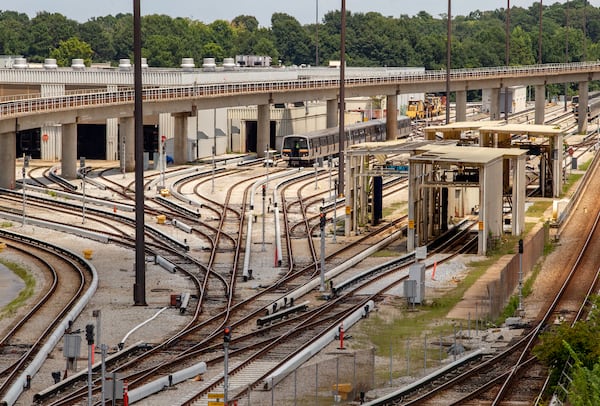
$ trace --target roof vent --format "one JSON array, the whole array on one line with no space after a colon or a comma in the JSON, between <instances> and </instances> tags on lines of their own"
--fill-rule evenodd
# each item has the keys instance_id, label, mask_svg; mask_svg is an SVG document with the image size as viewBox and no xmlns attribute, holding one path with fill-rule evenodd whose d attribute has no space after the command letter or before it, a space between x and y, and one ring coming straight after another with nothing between
<instances>
[{"instance_id":1,"label":"roof vent","mask_svg":"<svg viewBox=\"0 0 600 406\"><path fill-rule=\"evenodd\" d=\"M119 62L119 70L124 71L129 71L131 68L131 64L130 59L126 58L124 59L120 59Z\"/></svg>"},{"instance_id":2,"label":"roof vent","mask_svg":"<svg viewBox=\"0 0 600 406\"><path fill-rule=\"evenodd\" d=\"M185 71L192 71L195 67L195 63L193 58L182 58L181 68Z\"/></svg>"},{"instance_id":3,"label":"roof vent","mask_svg":"<svg viewBox=\"0 0 600 406\"><path fill-rule=\"evenodd\" d=\"M234 69L236 65L234 61L234 58L224 58L223 64L224 70L229 71L234 70Z\"/></svg>"},{"instance_id":4,"label":"roof vent","mask_svg":"<svg viewBox=\"0 0 600 406\"><path fill-rule=\"evenodd\" d=\"M51 69L57 69L57 63L56 59L52 58L48 58L44 60L43 68L50 70Z\"/></svg>"},{"instance_id":5,"label":"roof vent","mask_svg":"<svg viewBox=\"0 0 600 406\"><path fill-rule=\"evenodd\" d=\"M13 65L13 68L18 69L24 69L28 68L28 66L26 58L15 58Z\"/></svg>"},{"instance_id":6,"label":"roof vent","mask_svg":"<svg viewBox=\"0 0 600 406\"><path fill-rule=\"evenodd\" d=\"M83 70L85 69L85 65L83 59L72 59L72 61L71 68L74 70Z\"/></svg>"}]
</instances>

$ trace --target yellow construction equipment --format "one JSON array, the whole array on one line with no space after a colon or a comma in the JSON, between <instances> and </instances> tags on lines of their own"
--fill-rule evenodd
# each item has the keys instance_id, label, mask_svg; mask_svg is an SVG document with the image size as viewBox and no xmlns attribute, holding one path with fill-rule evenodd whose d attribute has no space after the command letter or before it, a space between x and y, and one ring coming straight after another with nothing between
<instances>
[{"instance_id":1,"label":"yellow construction equipment","mask_svg":"<svg viewBox=\"0 0 600 406\"><path fill-rule=\"evenodd\" d=\"M414 119L424 119L426 118L440 115L443 109L442 98L431 94L427 94L424 100L409 100L407 109L406 114L409 118Z\"/></svg>"}]
</instances>

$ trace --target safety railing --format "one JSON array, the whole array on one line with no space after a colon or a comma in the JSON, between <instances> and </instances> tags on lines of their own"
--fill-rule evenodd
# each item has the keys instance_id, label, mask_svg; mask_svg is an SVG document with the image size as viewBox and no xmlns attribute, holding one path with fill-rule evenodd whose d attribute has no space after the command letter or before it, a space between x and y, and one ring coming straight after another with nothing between
<instances>
[{"instance_id":1,"label":"safety railing","mask_svg":"<svg viewBox=\"0 0 600 406\"><path fill-rule=\"evenodd\" d=\"M338 89L340 84L339 78L305 78L290 80L255 82L238 82L162 87L147 87L143 89L143 99L145 103L202 98L310 90ZM134 88L126 88L122 90L112 91L93 90L70 92L62 96L43 97L34 95L8 100L0 99L0 120L20 116L89 107L98 107L132 103L134 99ZM583 62L567 64L551 64L450 70L450 81L468 80L473 81L488 79L559 75L577 73L589 73L600 72L600 62ZM417 83L438 83L446 81L446 71L405 72L377 72L374 76L350 77L345 79L345 87L366 87L376 85L399 85Z\"/></svg>"}]
</instances>

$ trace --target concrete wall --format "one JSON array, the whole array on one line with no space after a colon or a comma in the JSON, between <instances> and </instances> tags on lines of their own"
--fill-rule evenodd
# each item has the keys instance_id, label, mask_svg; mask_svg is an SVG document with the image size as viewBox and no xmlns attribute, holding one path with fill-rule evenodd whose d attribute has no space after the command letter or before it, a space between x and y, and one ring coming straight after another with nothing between
<instances>
[{"instance_id":1,"label":"concrete wall","mask_svg":"<svg viewBox=\"0 0 600 406\"><path fill-rule=\"evenodd\" d=\"M508 88L509 106L509 114L516 113L523 111L527 108L527 86L513 86ZM493 93L492 93L491 89L482 89L482 111L487 112L491 111L492 102L491 98ZM500 113L504 113L504 96L505 88L500 88L499 102Z\"/></svg>"},{"instance_id":2,"label":"concrete wall","mask_svg":"<svg viewBox=\"0 0 600 406\"><path fill-rule=\"evenodd\" d=\"M520 263L519 253L505 256L495 265L500 267L497 278L487 283L487 287L488 297L482 300L482 309L487 311L489 318L493 320L499 316L513 294L518 294L517 288L518 288ZM538 260L543 256L544 247L549 238L548 227L538 223L529 235L524 240L524 247L522 257L522 263L523 279L525 279L533 269Z\"/></svg>"}]
</instances>

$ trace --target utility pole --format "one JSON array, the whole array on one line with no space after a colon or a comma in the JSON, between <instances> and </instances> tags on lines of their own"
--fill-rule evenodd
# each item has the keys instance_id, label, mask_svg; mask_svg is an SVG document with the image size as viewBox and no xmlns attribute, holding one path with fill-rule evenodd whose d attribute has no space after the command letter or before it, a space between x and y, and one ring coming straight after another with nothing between
<instances>
[{"instance_id":1,"label":"utility pole","mask_svg":"<svg viewBox=\"0 0 600 406\"><path fill-rule=\"evenodd\" d=\"M316 33L315 38L316 36L315 43L315 50L316 48L315 55L315 67L319 67L319 8L318 1L320 0L316 0Z\"/></svg>"},{"instance_id":2,"label":"utility pole","mask_svg":"<svg viewBox=\"0 0 600 406\"><path fill-rule=\"evenodd\" d=\"M505 64L508 69L510 62L510 0L507 0L506 21L506 34L505 42L506 40L505 49ZM508 86L505 86L504 109L505 121L508 122L509 115L508 111L509 109L508 90Z\"/></svg>"},{"instance_id":3,"label":"utility pole","mask_svg":"<svg viewBox=\"0 0 600 406\"><path fill-rule=\"evenodd\" d=\"M538 64L542 65L542 34L543 22L542 18L543 12L543 4L542 0L540 0L539 13L540 14L539 19L539 29L538 50Z\"/></svg>"},{"instance_id":4,"label":"utility pole","mask_svg":"<svg viewBox=\"0 0 600 406\"><path fill-rule=\"evenodd\" d=\"M145 212L144 207L144 186L143 145L142 77L141 56L141 0L134 0L133 26L134 52L134 88L135 154L135 233L136 241L135 266L134 303L138 306L146 306L145 255L145 244L144 235L145 229L144 216Z\"/></svg>"},{"instance_id":5,"label":"utility pole","mask_svg":"<svg viewBox=\"0 0 600 406\"><path fill-rule=\"evenodd\" d=\"M92 357L94 341L94 324L86 324L86 338L88 346L88 397L87 402L88 406L92 406L93 402L92 395L92 388L93 384L92 379Z\"/></svg>"},{"instance_id":6,"label":"utility pole","mask_svg":"<svg viewBox=\"0 0 600 406\"><path fill-rule=\"evenodd\" d=\"M565 63L569 63L569 0L566 0L566 7L565 24L566 28L565 33ZM568 84L569 83L565 82L564 87L564 95L565 93L564 102L564 111L566 112L568 109L567 99L568 91Z\"/></svg>"},{"instance_id":7,"label":"utility pole","mask_svg":"<svg viewBox=\"0 0 600 406\"><path fill-rule=\"evenodd\" d=\"M446 124L449 124L450 120L450 82L451 60L451 20L452 22L451 13L451 0L448 0L447 33L447 55L446 78Z\"/></svg>"},{"instance_id":8,"label":"utility pole","mask_svg":"<svg viewBox=\"0 0 600 406\"><path fill-rule=\"evenodd\" d=\"M325 291L325 275L324 277L325 269L325 228L326 220L323 205L320 212L320 241L321 239L320 248L320 290L321 292Z\"/></svg>"},{"instance_id":9,"label":"utility pole","mask_svg":"<svg viewBox=\"0 0 600 406\"><path fill-rule=\"evenodd\" d=\"M223 337L224 341L224 387L223 391L224 401L224 405L228 405L228 352L229 344L231 340L231 327L228 326L223 329L224 335Z\"/></svg>"},{"instance_id":10,"label":"utility pole","mask_svg":"<svg viewBox=\"0 0 600 406\"><path fill-rule=\"evenodd\" d=\"M28 156L24 153L23 152L23 157L22 178L22 188L23 198L22 219L22 226L24 227L26 223L26 169L28 168L29 164L29 160Z\"/></svg>"},{"instance_id":11,"label":"utility pole","mask_svg":"<svg viewBox=\"0 0 600 406\"><path fill-rule=\"evenodd\" d=\"M345 138L345 119L344 115L345 111L345 48L346 26L346 0L341 0L341 29L340 52L340 80L339 103L339 152L338 175L339 184L338 195L341 196L344 194L344 188L345 182L344 177L345 165L344 160Z\"/></svg>"}]
</instances>

